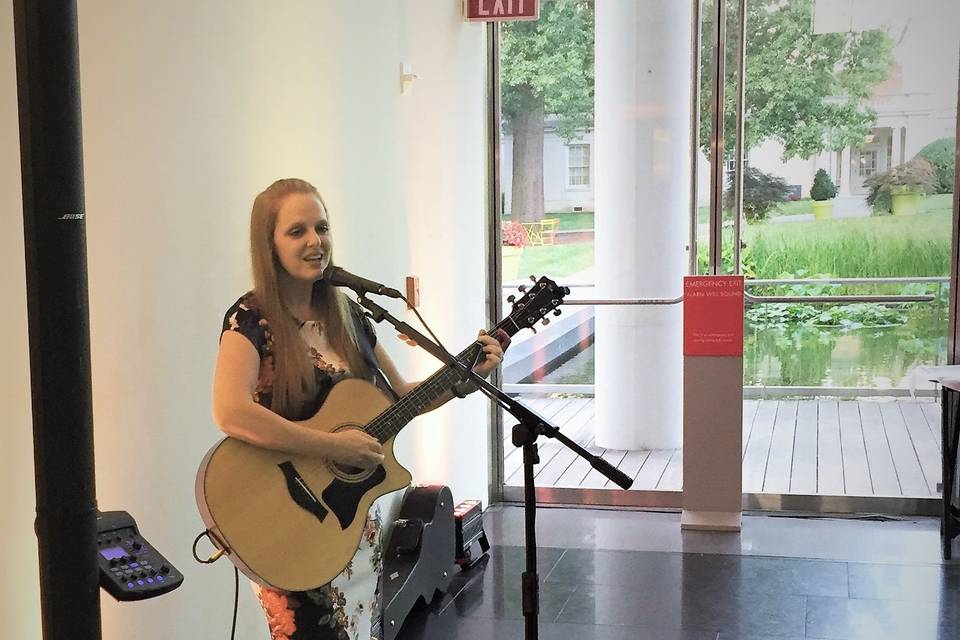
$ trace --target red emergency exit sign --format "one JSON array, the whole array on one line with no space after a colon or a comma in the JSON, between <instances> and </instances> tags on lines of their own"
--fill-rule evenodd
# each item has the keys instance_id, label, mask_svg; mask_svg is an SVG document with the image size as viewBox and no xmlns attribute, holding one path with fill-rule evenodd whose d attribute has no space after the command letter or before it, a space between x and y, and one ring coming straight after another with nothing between
<instances>
[{"instance_id":1,"label":"red emergency exit sign","mask_svg":"<svg viewBox=\"0 0 960 640\"><path fill-rule=\"evenodd\" d=\"M524 20L535 20L539 18L539 0L464 0L464 12L466 21L501 21Z\"/></svg>"}]
</instances>

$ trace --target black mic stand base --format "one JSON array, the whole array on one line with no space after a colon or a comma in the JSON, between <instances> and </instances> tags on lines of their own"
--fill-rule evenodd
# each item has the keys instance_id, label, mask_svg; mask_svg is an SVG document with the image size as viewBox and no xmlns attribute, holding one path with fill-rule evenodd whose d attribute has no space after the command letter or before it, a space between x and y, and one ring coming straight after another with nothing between
<instances>
[{"instance_id":1,"label":"black mic stand base","mask_svg":"<svg viewBox=\"0 0 960 640\"><path fill-rule=\"evenodd\" d=\"M522 607L526 640L536 640L538 636L539 590L539 578L537 568L536 525L536 494L534 480L534 466L540 462L536 440L538 434L522 423L514 426L512 430L512 444L523 449L524 488L525 544L526 569L522 575Z\"/></svg>"}]
</instances>

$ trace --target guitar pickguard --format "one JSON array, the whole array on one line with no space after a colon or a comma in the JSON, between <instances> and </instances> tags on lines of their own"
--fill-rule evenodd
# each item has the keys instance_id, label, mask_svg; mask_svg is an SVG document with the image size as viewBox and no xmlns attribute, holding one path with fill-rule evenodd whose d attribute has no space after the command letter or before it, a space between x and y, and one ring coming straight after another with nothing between
<instances>
[{"instance_id":1,"label":"guitar pickguard","mask_svg":"<svg viewBox=\"0 0 960 640\"><path fill-rule=\"evenodd\" d=\"M366 492L382 482L387 476L384 468L381 464L366 478L357 482L346 482L336 477L322 493L323 500L337 518L343 530L347 529L355 518L360 500Z\"/></svg>"},{"instance_id":2,"label":"guitar pickguard","mask_svg":"<svg viewBox=\"0 0 960 640\"><path fill-rule=\"evenodd\" d=\"M284 476L286 481L288 491L292 500L300 507L312 514L322 523L328 513L327 509L323 506L310 489L291 461L286 461L278 465Z\"/></svg>"}]
</instances>

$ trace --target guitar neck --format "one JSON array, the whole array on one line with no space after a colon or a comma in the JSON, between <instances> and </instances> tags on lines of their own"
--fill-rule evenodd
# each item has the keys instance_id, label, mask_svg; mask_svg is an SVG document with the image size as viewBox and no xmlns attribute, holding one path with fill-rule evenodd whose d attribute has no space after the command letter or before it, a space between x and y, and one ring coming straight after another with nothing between
<instances>
[{"instance_id":1,"label":"guitar neck","mask_svg":"<svg viewBox=\"0 0 960 640\"><path fill-rule=\"evenodd\" d=\"M365 431L376 438L382 443L397 435L413 418L421 414L429 406L463 379L461 372L451 366L446 366L436 372L367 424ZM456 360L468 368L472 366L481 348L481 344L476 341L456 356ZM491 333L500 328L499 324Z\"/></svg>"}]
</instances>

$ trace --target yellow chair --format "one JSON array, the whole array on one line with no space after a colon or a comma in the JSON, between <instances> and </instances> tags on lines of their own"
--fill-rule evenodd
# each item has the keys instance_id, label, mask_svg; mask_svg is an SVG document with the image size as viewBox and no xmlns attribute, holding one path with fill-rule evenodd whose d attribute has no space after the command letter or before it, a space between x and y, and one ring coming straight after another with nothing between
<instances>
[{"instance_id":1,"label":"yellow chair","mask_svg":"<svg viewBox=\"0 0 960 640\"><path fill-rule=\"evenodd\" d=\"M541 230L540 232L542 244L547 245L556 245L556 238L559 225L559 219L543 219L541 222Z\"/></svg>"},{"instance_id":2,"label":"yellow chair","mask_svg":"<svg viewBox=\"0 0 960 640\"><path fill-rule=\"evenodd\" d=\"M556 236L559 224L559 219L545 219L534 222L523 222L521 223L527 233L530 246L535 246L552 245L556 244Z\"/></svg>"},{"instance_id":3,"label":"yellow chair","mask_svg":"<svg viewBox=\"0 0 960 640\"><path fill-rule=\"evenodd\" d=\"M521 223L527 233L530 246L541 246L544 244L542 234L542 226L540 221L534 222L523 222Z\"/></svg>"}]
</instances>

